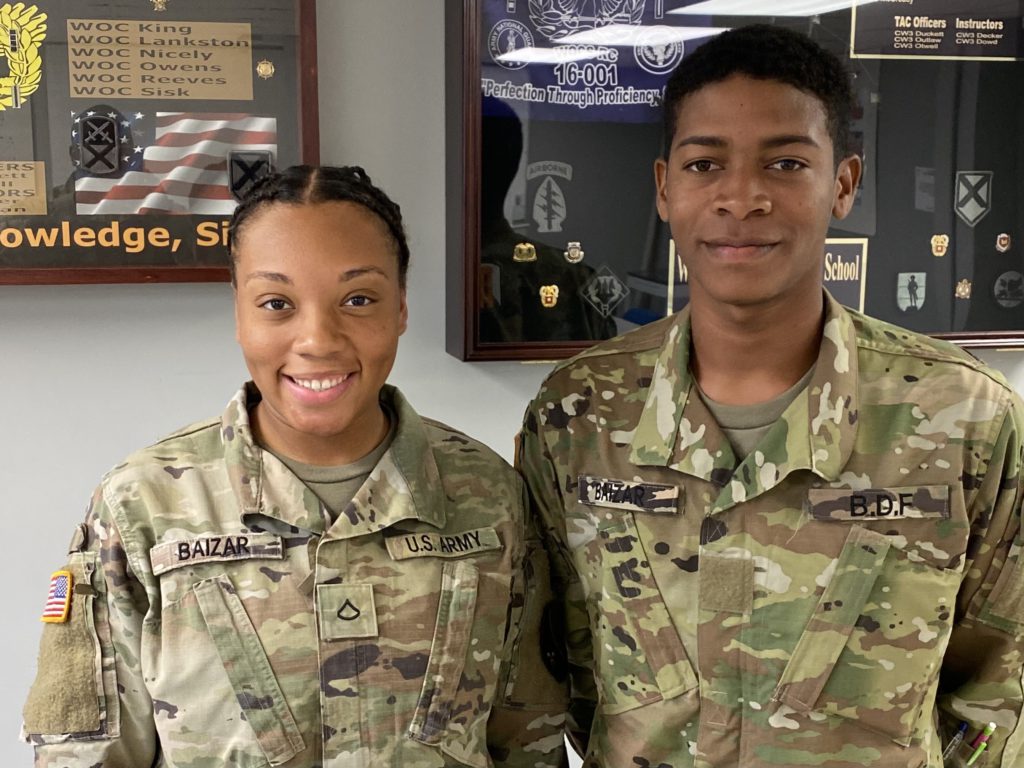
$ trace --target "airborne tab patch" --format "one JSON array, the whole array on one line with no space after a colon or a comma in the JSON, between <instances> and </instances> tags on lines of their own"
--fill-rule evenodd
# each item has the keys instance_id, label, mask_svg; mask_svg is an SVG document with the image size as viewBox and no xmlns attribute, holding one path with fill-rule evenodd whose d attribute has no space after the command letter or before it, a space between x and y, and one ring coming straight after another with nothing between
<instances>
[{"instance_id":1,"label":"airborne tab patch","mask_svg":"<svg viewBox=\"0 0 1024 768\"><path fill-rule=\"evenodd\" d=\"M164 542L150 549L151 563L154 575L160 575L171 570L188 565L210 562L222 562L253 559L283 559L283 551L281 537L272 534L247 532L240 534L229 534L214 536L207 536Z\"/></svg>"},{"instance_id":2,"label":"airborne tab patch","mask_svg":"<svg viewBox=\"0 0 1024 768\"><path fill-rule=\"evenodd\" d=\"M657 514L678 514L681 488L675 486L610 479L581 475L578 479L579 493L579 502L585 505L607 507Z\"/></svg>"},{"instance_id":3,"label":"airborne tab patch","mask_svg":"<svg viewBox=\"0 0 1024 768\"><path fill-rule=\"evenodd\" d=\"M818 520L857 521L941 518L947 520L950 516L948 486L910 486L890 488L875 488L860 490L824 488L808 490L807 511Z\"/></svg>"},{"instance_id":4,"label":"airborne tab patch","mask_svg":"<svg viewBox=\"0 0 1024 768\"><path fill-rule=\"evenodd\" d=\"M390 536L386 538L386 546L392 559L401 560L418 557L456 558L471 554L503 549L500 539L493 526L451 534L443 534L435 532L424 532Z\"/></svg>"}]
</instances>

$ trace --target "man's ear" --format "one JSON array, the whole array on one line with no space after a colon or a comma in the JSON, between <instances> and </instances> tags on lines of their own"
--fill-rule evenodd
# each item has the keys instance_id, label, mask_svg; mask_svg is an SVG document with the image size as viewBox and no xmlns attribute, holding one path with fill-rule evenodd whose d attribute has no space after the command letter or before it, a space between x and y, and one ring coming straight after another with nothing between
<instances>
[{"instance_id":1,"label":"man's ear","mask_svg":"<svg viewBox=\"0 0 1024 768\"><path fill-rule=\"evenodd\" d=\"M655 160L653 169L656 188L656 203L658 212L660 219L664 222L668 222L668 203L666 194L667 174L668 167L667 162L661 157Z\"/></svg>"},{"instance_id":2,"label":"man's ear","mask_svg":"<svg viewBox=\"0 0 1024 768\"><path fill-rule=\"evenodd\" d=\"M859 155L851 155L841 160L837 169L835 184L835 194L832 209L832 215L839 220L846 218L852 208L861 178L863 168L863 164Z\"/></svg>"}]
</instances>

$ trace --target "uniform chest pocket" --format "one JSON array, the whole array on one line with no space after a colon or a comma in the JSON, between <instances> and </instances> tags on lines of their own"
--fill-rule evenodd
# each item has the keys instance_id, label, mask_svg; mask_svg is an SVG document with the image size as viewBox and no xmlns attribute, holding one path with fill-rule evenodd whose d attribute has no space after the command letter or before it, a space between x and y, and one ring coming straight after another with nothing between
<instances>
[{"instance_id":1,"label":"uniform chest pocket","mask_svg":"<svg viewBox=\"0 0 1024 768\"><path fill-rule=\"evenodd\" d=\"M282 692L258 635L229 577L224 574L194 584L191 591L206 629L233 690L237 702L267 762L272 766L284 763L304 748L303 739ZM187 596L181 603L191 602Z\"/></svg>"},{"instance_id":2,"label":"uniform chest pocket","mask_svg":"<svg viewBox=\"0 0 1024 768\"><path fill-rule=\"evenodd\" d=\"M836 564L835 569L785 668L773 698L801 712L815 711L856 720L860 726L881 734L904 746L922 737L929 720L921 715L929 693L933 690L950 633L955 600L961 574L909 558L883 534L858 526L852 526Z\"/></svg>"},{"instance_id":3,"label":"uniform chest pocket","mask_svg":"<svg viewBox=\"0 0 1024 768\"><path fill-rule=\"evenodd\" d=\"M421 691L409 730L409 736L417 741L434 746L463 763L478 768L488 768L491 764L486 745L486 724L496 692L509 603L510 577L506 574L481 571L470 559L444 562L436 620L429 657Z\"/></svg>"},{"instance_id":4,"label":"uniform chest pocket","mask_svg":"<svg viewBox=\"0 0 1024 768\"><path fill-rule=\"evenodd\" d=\"M663 699L672 698L696 687L698 681L654 577L632 516L624 516L608 527L603 528L581 550L586 562L580 564L587 572L594 587L588 599L593 638L594 669L600 670L599 678L606 714L617 714Z\"/></svg>"}]
</instances>

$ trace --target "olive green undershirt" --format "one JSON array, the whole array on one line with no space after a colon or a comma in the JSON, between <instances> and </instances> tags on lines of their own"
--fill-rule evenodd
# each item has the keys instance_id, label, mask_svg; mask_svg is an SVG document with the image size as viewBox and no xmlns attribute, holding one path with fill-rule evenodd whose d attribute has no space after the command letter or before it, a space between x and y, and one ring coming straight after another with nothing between
<instances>
[{"instance_id":1,"label":"olive green undershirt","mask_svg":"<svg viewBox=\"0 0 1024 768\"><path fill-rule=\"evenodd\" d=\"M347 506L364 483L393 441L397 426L397 417L386 409L390 429L383 441L368 454L354 462L338 466L320 466L304 463L271 451L284 464L322 501L330 514L332 523Z\"/></svg>"},{"instance_id":2,"label":"olive green undershirt","mask_svg":"<svg viewBox=\"0 0 1024 768\"><path fill-rule=\"evenodd\" d=\"M728 439L741 462L758 444L797 396L809 383L814 370L813 365L794 385L777 397L767 402L748 405L733 405L720 403L713 400L697 387L700 396Z\"/></svg>"}]
</instances>

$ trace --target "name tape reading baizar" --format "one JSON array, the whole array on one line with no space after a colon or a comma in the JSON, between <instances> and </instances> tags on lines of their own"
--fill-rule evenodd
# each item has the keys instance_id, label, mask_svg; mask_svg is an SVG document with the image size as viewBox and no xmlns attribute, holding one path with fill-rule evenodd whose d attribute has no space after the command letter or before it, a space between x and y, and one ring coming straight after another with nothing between
<instances>
[{"instance_id":1,"label":"name tape reading baizar","mask_svg":"<svg viewBox=\"0 0 1024 768\"><path fill-rule=\"evenodd\" d=\"M274 534L249 532L241 534L230 534L198 537L164 542L153 547L149 552L154 575L160 575L168 571L185 566L210 562L220 562L255 559L283 559L283 550L281 538Z\"/></svg>"}]
</instances>

